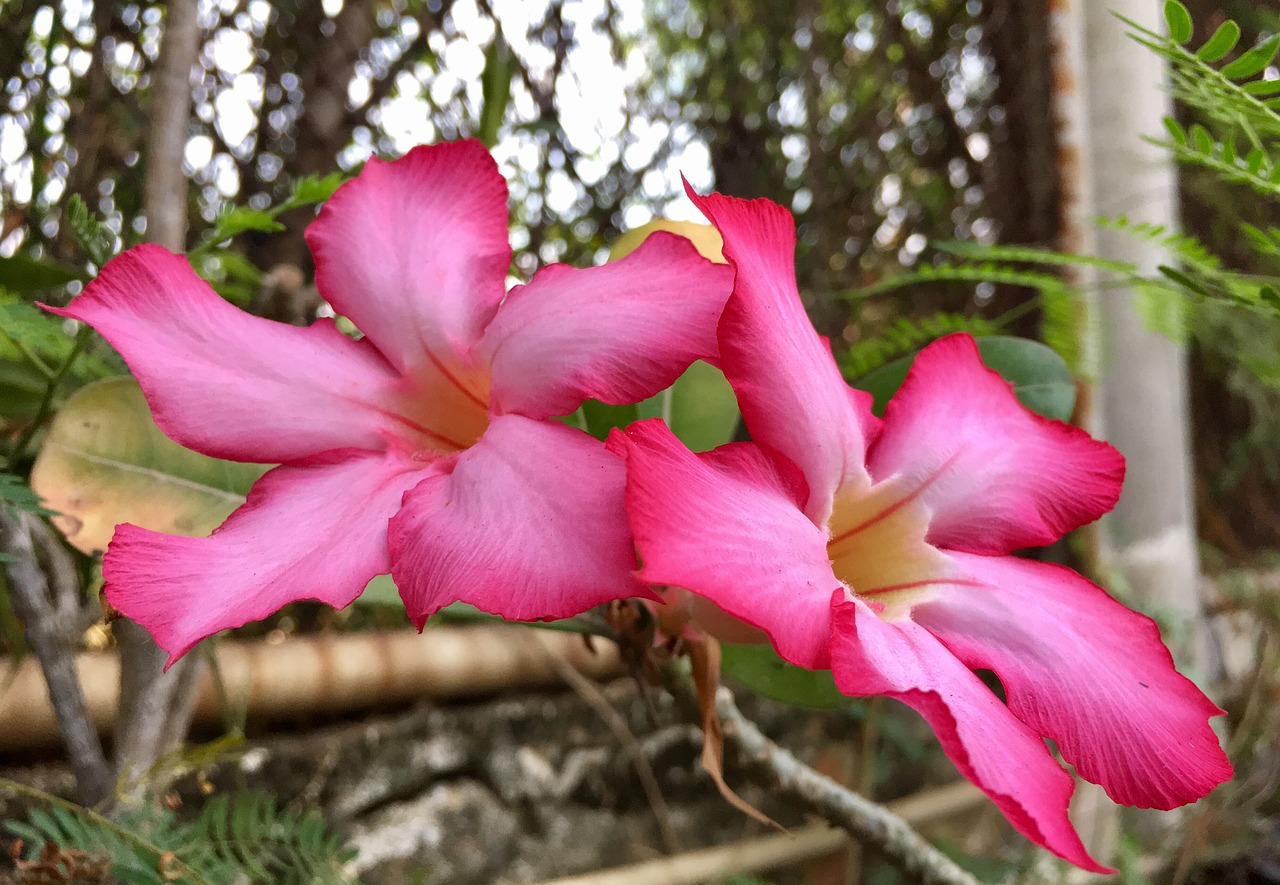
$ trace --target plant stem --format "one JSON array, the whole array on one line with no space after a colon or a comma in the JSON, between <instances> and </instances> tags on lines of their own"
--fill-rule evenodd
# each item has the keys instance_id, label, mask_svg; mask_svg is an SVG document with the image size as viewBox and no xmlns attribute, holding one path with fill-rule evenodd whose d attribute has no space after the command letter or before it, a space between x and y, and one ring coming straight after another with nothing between
<instances>
[{"instance_id":1,"label":"plant stem","mask_svg":"<svg viewBox=\"0 0 1280 885\"><path fill-rule=\"evenodd\" d=\"M722 687L716 696L716 710L723 727L725 745L733 747L744 770L763 774L768 785L797 799L818 815L844 830L864 844L873 846L904 872L926 885L979 885L978 880L922 837L903 819L888 809L841 785L800 761L796 756L772 742L738 709L730 692ZM669 666L664 672L667 686L684 704L698 704L690 676Z\"/></svg>"},{"instance_id":2,"label":"plant stem","mask_svg":"<svg viewBox=\"0 0 1280 885\"><path fill-rule=\"evenodd\" d=\"M62 631L65 625L54 606L47 576L38 563L31 528L36 519L24 513L14 517L0 509L0 547L10 558L5 564L13 609L24 624L27 641L40 664L81 798L87 803L96 804L108 798L112 787L112 774L96 730L91 720L75 666L75 656Z\"/></svg>"},{"instance_id":3,"label":"plant stem","mask_svg":"<svg viewBox=\"0 0 1280 885\"><path fill-rule=\"evenodd\" d=\"M24 455L34 437L51 413L53 403L58 389L78 358L84 351L93 333L92 327L83 324L77 332L70 349L61 363L49 378L35 415L12 449L8 463L8 469L12 472Z\"/></svg>"}]
</instances>

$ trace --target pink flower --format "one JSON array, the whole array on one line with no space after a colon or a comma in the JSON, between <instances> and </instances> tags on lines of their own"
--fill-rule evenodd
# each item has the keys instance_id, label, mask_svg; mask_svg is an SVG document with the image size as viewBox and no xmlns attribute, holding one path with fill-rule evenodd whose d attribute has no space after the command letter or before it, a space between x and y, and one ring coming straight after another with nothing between
<instances>
[{"instance_id":1,"label":"pink flower","mask_svg":"<svg viewBox=\"0 0 1280 885\"><path fill-rule=\"evenodd\" d=\"M356 179L340 188L307 231L321 295L365 334L354 341L325 318L304 329L253 317L229 305L198 278L184 259L152 245L123 253L61 314L91 323L120 352L138 378L162 430L186 446L217 458L282 463L257 482L245 503L209 538L172 537L129 525L119 526L104 560L107 599L149 629L173 660L214 632L266 616L291 601L309 598L344 607L378 574L393 572L410 617L420 628L429 615L457 599L512 619L563 618L614 598L651 594L634 579L634 547L622 508L624 466L598 441L551 418L573 412L588 396L614 404L634 402L667 387L693 360L715 355L715 325L731 286L732 271L701 259L687 239L657 234L626 260L591 269L547 266L526 286L504 291L512 256L507 237L507 187L493 160L477 141L417 148L396 162L370 161Z\"/></svg>"},{"instance_id":2,"label":"pink flower","mask_svg":"<svg viewBox=\"0 0 1280 885\"><path fill-rule=\"evenodd\" d=\"M960 334L943 339L924 349L880 422L870 412L870 397L845 385L825 344L810 326L798 297L793 271L794 227L790 214L773 203L712 196L695 200L720 231L737 277L719 331L721 362L755 442L731 444L695 457L659 421L640 422L608 443L628 458L627 505L647 583L685 588L733 616L765 630L783 658L806 668L830 668L841 691L852 696L889 695L912 706L930 723L957 769L986 792L1021 833L1081 867L1099 872L1066 816L1074 782L1045 747L1049 737L1082 777L1101 784L1117 803L1166 809L1196 800L1232 774L1207 719L1222 712L1176 670L1155 626L1070 569L1008 555L1016 549L1047 544L1112 508L1120 492L1124 460L1113 448L1072 427L1038 417L1020 406L1007 383L983 365L973 339ZM994 670L1008 695L1005 705L973 672Z\"/></svg>"}]
</instances>

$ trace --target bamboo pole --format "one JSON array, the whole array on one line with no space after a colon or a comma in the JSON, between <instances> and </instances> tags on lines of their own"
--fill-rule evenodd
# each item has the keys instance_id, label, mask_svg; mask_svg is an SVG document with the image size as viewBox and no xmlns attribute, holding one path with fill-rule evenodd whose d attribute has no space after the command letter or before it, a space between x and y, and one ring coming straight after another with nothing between
<instances>
[{"instance_id":1,"label":"bamboo pole","mask_svg":"<svg viewBox=\"0 0 1280 885\"><path fill-rule=\"evenodd\" d=\"M542 885L694 885L698 883L719 881L730 875L759 873L783 868L828 856L849 847L853 843L845 831L825 824L812 824L781 835L774 834L632 865L544 882ZM986 801L983 793L967 781L959 782L925 791L888 804L888 809L913 826L921 826L965 812Z\"/></svg>"},{"instance_id":2,"label":"bamboo pole","mask_svg":"<svg viewBox=\"0 0 1280 885\"><path fill-rule=\"evenodd\" d=\"M412 630L296 638L274 643L267 641L218 641L214 652L227 706L255 717L351 712L419 698L444 699L483 695L510 688L557 685L563 682L560 666L546 652L546 648L588 677L602 679L621 673L616 647L607 641L595 640L596 652L590 650L580 635L550 632L539 638L526 627L498 625L432 628L420 635ZM16 664L16 672L0 663L0 752L55 743L58 739L57 723L37 661L27 658ZM76 655L75 668L83 688L90 719L100 731L109 731L115 719L119 688L120 658L113 652L89 652ZM224 712L213 674L206 671L199 685L195 709L196 722L218 723Z\"/></svg>"}]
</instances>

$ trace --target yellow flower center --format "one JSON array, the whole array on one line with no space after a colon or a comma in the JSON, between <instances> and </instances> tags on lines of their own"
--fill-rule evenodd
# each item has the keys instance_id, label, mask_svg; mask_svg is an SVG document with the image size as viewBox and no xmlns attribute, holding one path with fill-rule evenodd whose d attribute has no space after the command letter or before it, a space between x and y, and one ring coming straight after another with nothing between
<instances>
[{"instance_id":1,"label":"yellow flower center","mask_svg":"<svg viewBox=\"0 0 1280 885\"><path fill-rule=\"evenodd\" d=\"M405 438L421 456L429 459L462 451L474 444L486 430L490 421L489 404L491 380L487 367L467 366L455 362L447 366L433 358L416 376L406 379L398 393L394 416L401 427Z\"/></svg>"},{"instance_id":2,"label":"yellow flower center","mask_svg":"<svg viewBox=\"0 0 1280 885\"><path fill-rule=\"evenodd\" d=\"M918 498L924 486L896 476L875 484L865 481L848 483L837 493L828 527L829 537L827 549L836 576L855 593L885 607L884 618L903 612L930 594L930 588L953 578L955 569L947 556L925 541L931 512Z\"/></svg>"}]
</instances>

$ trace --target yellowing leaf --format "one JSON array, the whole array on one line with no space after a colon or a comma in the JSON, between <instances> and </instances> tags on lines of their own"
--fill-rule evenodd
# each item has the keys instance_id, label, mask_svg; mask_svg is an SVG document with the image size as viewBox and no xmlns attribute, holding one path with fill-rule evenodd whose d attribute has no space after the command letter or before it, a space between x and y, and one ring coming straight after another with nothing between
<instances>
[{"instance_id":1,"label":"yellowing leaf","mask_svg":"<svg viewBox=\"0 0 1280 885\"><path fill-rule=\"evenodd\" d=\"M263 465L233 463L207 457L172 442L156 425L136 381L130 377L114 377L93 383L78 390L58 413L43 441L31 475L30 484L46 506L60 514L51 519L73 546L87 554L105 549L116 524L125 522L162 532L195 536L207 535L243 502L250 486L267 468Z\"/></svg>"},{"instance_id":2,"label":"yellowing leaf","mask_svg":"<svg viewBox=\"0 0 1280 885\"><path fill-rule=\"evenodd\" d=\"M702 256L716 263L727 263L722 254L723 241L717 230L712 225L685 221L657 219L623 234L614 244L610 251L609 261L616 261L631 253L642 244L649 235L657 231L667 231L688 238Z\"/></svg>"}]
</instances>

